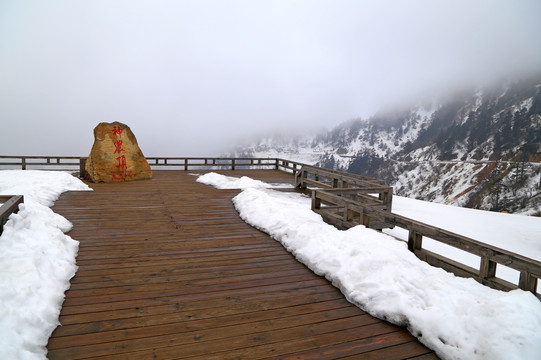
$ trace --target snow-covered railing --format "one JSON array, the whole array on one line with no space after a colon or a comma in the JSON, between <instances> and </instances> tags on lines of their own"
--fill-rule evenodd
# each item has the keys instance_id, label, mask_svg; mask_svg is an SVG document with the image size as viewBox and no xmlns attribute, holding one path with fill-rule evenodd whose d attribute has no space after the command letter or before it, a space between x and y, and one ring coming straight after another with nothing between
<instances>
[{"instance_id":1,"label":"snow-covered railing","mask_svg":"<svg viewBox=\"0 0 541 360\"><path fill-rule=\"evenodd\" d=\"M537 282L541 275L541 262L526 257L464 236L387 211L376 204L366 204L365 199L361 202L346 196L344 190L317 190L312 191L312 209L321 215L328 222L343 228L347 228L362 224L368 227L373 227L372 222L382 223L392 226L396 226L408 230L408 249L417 255L416 256L432 265L440 267L459 276L472 278L485 285L502 290L510 290L518 288L531 292L541 299L541 295L537 293ZM478 270L422 248L422 242L423 236L481 257ZM496 277L496 269L498 264L517 270L521 274L517 285Z\"/></svg>"},{"instance_id":2,"label":"snow-covered railing","mask_svg":"<svg viewBox=\"0 0 541 360\"><path fill-rule=\"evenodd\" d=\"M3 227L8 220L9 216L13 213L17 213L19 209L19 204L22 204L24 201L24 197L21 195L5 196L7 195L0 195L0 236L3 231Z\"/></svg>"}]
</instances>

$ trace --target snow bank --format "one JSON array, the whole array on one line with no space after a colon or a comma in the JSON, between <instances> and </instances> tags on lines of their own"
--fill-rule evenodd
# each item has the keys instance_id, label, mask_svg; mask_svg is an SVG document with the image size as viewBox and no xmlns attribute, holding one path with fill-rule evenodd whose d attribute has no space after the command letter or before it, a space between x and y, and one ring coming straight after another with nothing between
<instances>
[{"instance_id":1,"label":"snow bank","mask_svg":"<svg viewBox=\"0 0 541 360\"><path fill-rule=\"evenodd\" d=\"M210 185L215 187L219 189L235 189L258 188L292 188L293 186L288 184L278 183L274 184L270 184L259 180L255 180L248 177L244 176L240 178L234 177L230 177L212 172L199 176L196 181L200 183Z\"/></svg>"},{"instance_id":2,"label":"snow bank","mask_svg":"<svg viewBox=\"0 0 541 360\"><path fill-rule=\"evenodd\" d=\"M541 302L530 293L519 290L508 292L497 291L481 285L471 279L460 278L421 261L408 251L405 243L385 234L360 226L342 232L324 222L320 216L310 211L310 198L294 193L283 193L266 189L247 188L233 199L235 206L245 221L281 242L283 246L317 274L324 276L342 291L348 300L375 316L408 328L420 340L444 359L536 359L541 351Z\"/></svg>"},{"instance_id":3,"label":"snow bank","mask_svg":"<svg viewBox=\"0 0 541 360\"><path fill-rule=\"evenodd\" d=\"M49 208L62 192L70 190L92 190L82 182L65 172L18 170L2 170L0 174L0 195L25 195L24 201L18 213L11 215L0 238L0 359L45 359L47 351L45 347L52 332L59 324L58 319L64 297L64 293L69 287L69 281L76 271L75 259L78 249L78 242L63 233L71 229L71 223L61 216L55 213Z\"/></svg>"}]
</instances>

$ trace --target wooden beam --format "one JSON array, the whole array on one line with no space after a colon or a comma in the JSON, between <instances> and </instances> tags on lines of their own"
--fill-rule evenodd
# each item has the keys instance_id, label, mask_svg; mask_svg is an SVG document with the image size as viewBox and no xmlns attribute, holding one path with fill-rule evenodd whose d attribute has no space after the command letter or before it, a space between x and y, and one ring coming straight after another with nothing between
<instances>
[{"instance_id":1,"label":"wooden beam","mask_svg":"<svg viewBox=\"0 0 541 360\"><path fill-rule=\"evenodd\" d=\"M16 195L12 196L1 196L0 201L5 201L0 207L0 236L3 231L3 227L8 220L10 215L19 211L19 205L23 203L24 199L23 195Z\"/></svg>"}]
</instances>

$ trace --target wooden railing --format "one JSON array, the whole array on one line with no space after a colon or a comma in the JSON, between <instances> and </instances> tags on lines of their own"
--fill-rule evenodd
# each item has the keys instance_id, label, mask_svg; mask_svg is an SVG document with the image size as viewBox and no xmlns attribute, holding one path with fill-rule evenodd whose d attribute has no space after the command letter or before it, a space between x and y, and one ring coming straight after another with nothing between
<instances>
[{"instance_id":1,"label":"wooden railing","mask_svg":"<svg viewBox=\"0 0 541 360\"><path fill-rule=\"evenodd\" d=\"M301 168L296 175L296 184L300 187L306 187L306 185L312 185L318 187L337 188L360 187L369 187L380 186L388 188L382 180L349 173L340 171L333 170L302 164Z\"/></svg>"},{"instance_id":2,"label":"wooden railing","mask_svg":"<svg viewBox=\"0 0 541 360\"><path fill-rule=\"evenodd\" d=\"M313 187L327 190L323 191L312 190L312 208L324 214L327 221L338 227L345 228L360 224L379 230L393 226L381 221L374 221L368 222L368 217L364 217L364 208L373 208L388 212L392 211L392 204L393 188L385 185L383 181L376 179L353 174L305 165L295 175L295 185L300 188Z\"/></svg>"},{"instance_id":3,"label":"wooden railing","mask_svg":"<svg viewBox=\"0 0 541 360\"><path fill-rule=\"evenodd\" d=\"M312 208L331 224L343 228L347 228L361 224L378 229L397 226L409 231L408 248L424 261L464 277L471 277L483 284L499 289L506 290L518 288L533 292L541 300L541 295L536 292L538 280L541 276L541 262L526 257L470 238L392 213L392 188L385 185L382 181L357 175L315 167L293 161L277 158L164 157L147 157L152 169L209 170L263 169L274 169L284 171L295 175L295 185L301 188L312 187ZM83 175L86 157L42 156L0 156L0 167L18 167L24 169L32 168L43 169L57 168L78 171ZM423 236L481 257L479 268L475 269L422 248ZM496 277L498 263L516 270L521 274L517 285Z\"/></svg>"},{"instance_id":4,"label":"wooden railing","mask_svg":"<svg viewBox=\"0 0 541 360\"><path fill-rule=\"evenodd\" d=\"M288 160L276 158L234 158L212 157L145 157L152 169L198 170L214 170L257 169L276 169L288 172L294 173L300 169L304 164ZM77 171L84 175L84 169L87 157L47 156L0 156L0 168L9 169L39 169Z\"/></svg>"},{"instance_id":5,"label":"wooden railing","mask_svg":"<svg viewBox=\"0 0 541 360\"><path fill-rule=\"evenodd\" d=\"M222 158L188 157L147 157L146 159L151 167L156 168L177 168L181 170L210 169L211 168L225 170L230 170L251 168L264 168L277 169L277 159L273 158Z\"/></svg>"},{"instance_id":6,"label":"wooden railing","mask_svg":"<svg viewBox=\"0 0 541 360\"><path fill-rule=\"evenodd\" d=\"M0 236L3 231L3 227L8 220L9 216L14 213L17 213L19 209L19 205L24 202L24 197L21 195L0 195Z\"/></svg>"},{"instance_id":7,"label":"wooden railing","mask_svg":"<svg viewBox=\"0 0 541 360\"><path fill-rule=\"evenodd\" d=\"M541 275L541 262L458 234L393 213L375 202L367 205L364 196L361 201L351 197L349 191L354 192L358 190L332 189L314 189L312 193L312 209L319 214L328 222L342 228L349 228L360 224L374 228L381 227L380 223L405 229L409 232L408 241L408 249L422 260L463 277L470 277L485 285L502 290L510 290L518 288L532 292L541 300L541 296L537 291L537 283ZM423 236L481 257L478 270L422 248ZM498 264L517 270L521 274L517 285L496 277L496 270ZM374 221L377 225L373 226Z\"/></svg>"},{"instance_id":8,"label":"wooden railing","mask_svg":"<svg viewBox=\"0 0 541 360\"><path fill-rule=\"evenodd\" d=\"M23 170L30 169L41 169L45 168L49 169L68 170L80 170L81 163L81 159L85 159L85 158L69 156L0 156L0 167L7 168L19 168Z\"/></svg>"}]
</instances>

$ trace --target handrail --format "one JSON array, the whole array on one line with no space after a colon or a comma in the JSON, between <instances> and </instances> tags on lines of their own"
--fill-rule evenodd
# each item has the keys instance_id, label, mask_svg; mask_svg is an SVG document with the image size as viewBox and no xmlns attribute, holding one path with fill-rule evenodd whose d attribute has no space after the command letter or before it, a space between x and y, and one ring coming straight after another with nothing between
<instances>
[{"instance_id":1,"label":"handrail","mask_svg":"<svg viewBox=\"0 0 541 360\"><path fill-rule=\"evenodd\" d=\"M267 167L275 169L293 168L290 164L296 164L300 167L304 164L273 158L237 158L215 157L145 157L151 167L158 167L162 168L173 167L179 167L183 170L190 170L194 168L208 167L225 168L230 169L252 167ZM0 155L0 166L9 167L17 167L23 170L29 169L30 167L38 169L48 168L52 166L66 168L72 170L83 170L87 157L67 156L8 156Z\"/></svg>"},{"instance_id":2,"label":"handrail","mask_svg":"<svg viewBox=\"0 0 541 360\"><path fill-rule=\"evenodd\" d=\"M332 193L340 199L338 206L354 207L358 204L374 206L386 211L390 212L392 208L392 204L393 188L385 185L383 181L376 179L348 173L305 165L295 175L295 186L301 188L305 188L309 185L319 188L327 188L327 192L322 194ZM346 209L344 215L347 221L348 210ZM377 198L371 194L378 194Z\"/></svg>"},{"instance_id":3,"label":"handrail","mask_svg":"<svg viewBox=\"0 0 541 360\"><path fill-rule=\"evenodd\" d=\"M327 189L323 190L315 189L312 193L312 209L321 215L328 222L342 228L349 228L361 224L368 227L372 221L382 222L408 230L408 249L422 260L463 277L471 277L483 284L501 290L510 290L518 288L532 292L541 300L541 296L537 291L537 281L541 276L541 262L467 237L384 210L380 207L346 198L339 192ZM423 236L478 256L481 258L479 269L474 269L450 259L422 248L422 240ZM520 272L518 286L496 277L496 269L498 264L504 265Z\"/></svg>"},{"instance_id":4,"label":"handrail","mask_svg":"<svg viewBox=\"0 0 541 360\"><path fill-rule=\"evenodd\" d=\"M10 215L19 211L19 205L23 203L24 199L23 195L0 195L0 236L3 231L3 227L8 220Z\"/></svg>"},{"instance_id":5,"label":"handrail","mask_svg":"<svg viewBox=\"0 0 541 360\"><path fill-rule=\"evenodd\" d=\"M30 168L41 169L46 168L54 168L59 170L63 170L84 171L84 161L86 161L86 157L68 156L6 156L0 155L0 166L9 167L18 167L23 170L26 170Z\"/></svg>"},{"instance_id":6,"label":"handrail","mask_svg":"<svg viewBox=\"0 0 541 360\"><path fill-rule=\"evenodd\" d=\"M207 168L211 167L234 170L238 168L269 167L275 169L277 168L277 162L275 158L236 158L214 157L145 157L151 167L181 167L181 170L190 170L196 168Z\"/></svg>"},{"instance_id":7,"label":"handrail","mask_svg":"<svg viewBox=\"0 0 541 360\"><path fill-rule=\"evenodd\" d=\"M151 168L183 170L186 171L196 169L214 170L257 169L267 168L279 170L295 174L304 166L309 166L299 162L277 158L237 158L215 157L156 157L152 156L146 158ZM84 177L85 169L85 164L88 157L64 156L6 156L0 155L0 167L19 168L23 170L32 168L37 169L54 168L64 170L79 171L80 177Z\"/></svg>"},{"instance_id":8,"label":"handrail","mask_svg":"<svg viewBox=\"0 0 541 360\"><path fill-rule=\"evenodd\" d=\"M302 175L306 178L309 174L315 177L322 177L333 178L339 181L341 180L353 185L358 186L385 185L385 181L378 179L364 176L341 171L328 169L314 166L310 165L303 165L302 171L306 172L306 175ZM347 187L347 185L339 186L340 187Z\"/></svg>"}]
</instances>

